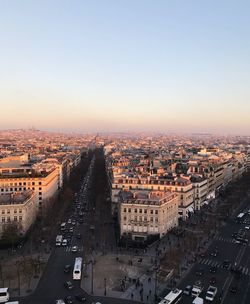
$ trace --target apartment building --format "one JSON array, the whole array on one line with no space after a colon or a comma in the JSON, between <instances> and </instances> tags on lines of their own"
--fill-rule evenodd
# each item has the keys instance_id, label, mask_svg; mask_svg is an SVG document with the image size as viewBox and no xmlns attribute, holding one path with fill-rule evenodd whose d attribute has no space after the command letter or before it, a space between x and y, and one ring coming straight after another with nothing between
<instances>
[{"instance_id":1,"label":"apartment building","mask_svg":"<svg viewBox=\"0 0 250 304\"><path fill-rule=\"evenodd\" d=\"M200 209L203 205L207 203L208 185L208 180L205 178L199 175L194 175L191 177L191 181L193 185L194 193L194 210L200 210Z\"/></svg>"},{"instance_id":2,"label":"apartment building","mask_svg":"<svg viewBox=\"0 0 250 304\"><path fill-rule=\"evenodd\" d=\"M11 225L16 225L19 236L24 236L36 219L37 211L36 201L34 192L31 190L26 190L26 191L14 193L7 193L0 195L0 238L2 237L4 230L8 228Z\"/></svg>"},{"instance_id":3,"label":"apartment building","mask_svg":"<svg viewBox=\"0 0 250 304\"><path fill-rule=\"evenodd\" d=\"M40 172L28 171L31 173L17 171L19 172L17 174L13 172L5 175L0 175L0 196L2 195L14 193L21 192L28 190L32 190L34 193L36 205L37 209L40 213L48 207L49 199L53 197L56 193L58 189L58 171L54 166L50 171L46 172Z\"/></svg>"},{"instance_id":4,"label":"apartment building","mask_svg":"<svg viewBox=\"0 0 250 304\"><path fill-rule=\"evenodd\" d=\"M129 175L125 177L114 177L112 184L112 201L114 204L114 209L118 208L116 203L118 203L118 195L120 190L141 190L164 191L168 191L176 193L178 196L179 205L178 203L179 216L183 218L184 220L188 217L189 213L194 211L194 196L192 183L189 179L178 176L170 175L172 176L164 176L160 177L156 176L155 177L151 176L150 177L134 176Z\"/></svg>"},{"instance_id":5,"label":"apartment building","mask_svg":"<svg viewBox=\"0 0 250 304\"><path fill-rule=\"evenodd\" d=\"M163 191L155 191L151 190L145 191L123 191L125 190L119 192L119 211L120 233L120 237L127 237L135 241L146 241L151 235L162 237L170 230L178 225L178 196L174 193Z\"/></svg>"}]
</instances>

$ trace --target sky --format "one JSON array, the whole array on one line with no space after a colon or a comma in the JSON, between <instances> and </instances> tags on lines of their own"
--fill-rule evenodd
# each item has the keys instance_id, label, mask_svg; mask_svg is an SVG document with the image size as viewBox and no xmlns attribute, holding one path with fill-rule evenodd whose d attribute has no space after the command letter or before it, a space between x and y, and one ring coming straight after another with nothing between
<instances>
[{"instance_id":1,"label":"sky","mask_svg":"<svg viewBox=\"0 0 250 304\"><path fill-rule=\"evenodd\" d=\"M204 132L250 135L250 1L246 0L150 0L88 0L47 0L1 0L0 8L0 129L33 127L46 130L87 132L116 131Z\"/></svg>"}]
</instances>

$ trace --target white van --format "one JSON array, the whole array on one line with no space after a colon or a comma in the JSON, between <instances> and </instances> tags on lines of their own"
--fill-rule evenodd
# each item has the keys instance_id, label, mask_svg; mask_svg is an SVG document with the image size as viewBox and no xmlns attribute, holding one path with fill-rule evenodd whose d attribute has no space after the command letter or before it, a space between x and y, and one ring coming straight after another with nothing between
<instances>
[{"instance_id":1,"label":"white van","mask_svg":"<svg viewBox=\"0 0 250 304\"><path fill-rule=\"evenodd\" d=\"M19 301L12 301L11 302L7 302L4 304L19 304Z\"/></svg>"},{"instance_id":2,"label":"white van","mask_svg":"<svg viewBox=\"0 0 250 304\"><path fill-rule=\"evenodd\" d=\"M0 303L4 303L8 301L9 299L9 295L8 288L0 288Z\"/></svg>"},{"instance_id":3,"label":"white van","mask_svg":"<svg viewBox=\"0 0 250 304\"><path fill-rule=\"evenodd\" d=\"M192 304L203 304L204 302L204 300L202 298L198 297L197 297L193 300Z\"/></svg>"}]
</instances>

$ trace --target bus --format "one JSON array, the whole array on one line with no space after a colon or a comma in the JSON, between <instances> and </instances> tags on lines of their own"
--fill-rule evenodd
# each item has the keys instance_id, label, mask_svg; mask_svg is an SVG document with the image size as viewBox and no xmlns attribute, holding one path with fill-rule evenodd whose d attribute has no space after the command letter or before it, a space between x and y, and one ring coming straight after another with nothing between
<instances>
[{"instance_id":1,"label":"bus","mask_svg":"<svg viewBox=\"0 0 250 304\"><path fill-rule=\"evenodd\" d=\"M63 222L60 227L61 231L64 231L66 228L66 224L67 223Z\"/></svg>"},{"instance_id":2,"label":"bus","mask_svg":"<svg viewBox=\"0 0 250 304\"><path fill-rule=\"evenodd\" d=\"M9 299L9 295L8 288L0 288L0 303L6 303Z\"/></svg>"},{"instance_id":3,"label":"bus","mask_svg":"<svg viewBox=\"0 0 250 304\"><path fill-rule=\"evenodd\" d=\"M63 236L61 235L57 235L56 240L56 246L61 246L63 238Z\"/></svg>"},{"instance_id":4,"label":"bus","mask_svg":"<svg viewBox=\"0 0 250 304\"><path fill-rule=\"evenodd\" d=\"M82 259L81 257L77 257L76 256L75 261L73 272L73 280L79 280L81 279L82 265Z\"/></svg>"},{"instance_id":5,"label":"bus","mask_svg":"<svg viewBox=\"0 0 250 304\"><path fill-rule=\"evenodd\" d=\"M177 303L181 300L182 296L182 292L184 291L177 289L175 289L173 290L162 299L159 303L160 304L173 304Z\"/></svg>"}]
</instances>

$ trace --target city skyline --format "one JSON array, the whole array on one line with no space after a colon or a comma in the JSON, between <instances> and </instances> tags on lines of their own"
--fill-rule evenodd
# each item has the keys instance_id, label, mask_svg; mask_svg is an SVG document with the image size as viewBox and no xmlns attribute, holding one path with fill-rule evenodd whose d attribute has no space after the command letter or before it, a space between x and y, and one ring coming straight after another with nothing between
<instances>
[{"instance_id":1,"label":"city skyline","mask_svg":"<svg viewBox=\"0 0 250 304\"><path fill-rule=\"evenodd\" d=\"M0 129L25 128L33 126L43 130L85 132L131 132L135 131L172 132L201 132L250 135L250 127L248 116L250 110L249 69L250 45L247 39L250 29L250 21L248 17L249 4L245 1L211 1L202 4L198 1L185 2L165 1L158 1L156 5L149 1L127 1L123 3L115 1L89 3L78 1L71 2L63 1L48 2L13 1L1 3L0 18L2 45L0 49L0 78L1 118Z\"/></svg>"}]
</instances>

